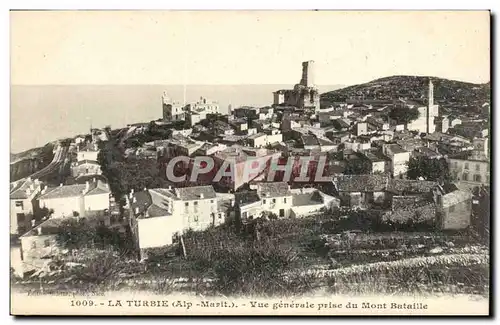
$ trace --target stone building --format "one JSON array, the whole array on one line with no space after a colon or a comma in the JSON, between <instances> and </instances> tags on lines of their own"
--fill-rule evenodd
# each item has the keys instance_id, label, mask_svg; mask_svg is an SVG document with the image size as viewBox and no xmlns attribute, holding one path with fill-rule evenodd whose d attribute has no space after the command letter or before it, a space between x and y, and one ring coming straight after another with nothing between
<instances>
[{"instance_id":1,"label":"stone building","mask_svg":"<svg viewBox=\"0 0 500 325\"><path fill-rule=\"evenodd\" d=\"M310 109L316 112L320 109L320 99L319 92L314 83L314 61L307 61L302 63L302 77L299 84L295 84L294 89L282 89L274 92L273 104L275 105L294 106L303 109Z\"/></svg>"}]
</instances>

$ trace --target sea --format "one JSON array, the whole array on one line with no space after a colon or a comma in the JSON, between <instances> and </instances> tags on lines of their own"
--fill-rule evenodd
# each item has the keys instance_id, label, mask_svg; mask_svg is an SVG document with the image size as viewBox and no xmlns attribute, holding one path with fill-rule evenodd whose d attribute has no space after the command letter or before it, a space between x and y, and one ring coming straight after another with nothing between
<instances>
[{"instance_id":1,"label":"sea","mask_svg":"<svg viewBox=\"0 0 500 325\"><path fill-rule=\"evenodd\" d=\"M33 148L42 146L49 142L59 139L88 133L91 126L96 128L100 128L109 125L113 128L120 128L132 123L147 122L161 118L162 114L161 96L165 90L172 99L189 103L197 100L202 96L210 100L215 100L219 102L222 112L227 112L228 107L251 106L260 107L272 104L273 92L280 89L291 89L294 85L264 85L100 85L12 85L10 96L10 120L11 126L10 153L18 153ZM341 85L318 86L320 92L325 92L341 88Z\"/></svg>"}]
</instances>

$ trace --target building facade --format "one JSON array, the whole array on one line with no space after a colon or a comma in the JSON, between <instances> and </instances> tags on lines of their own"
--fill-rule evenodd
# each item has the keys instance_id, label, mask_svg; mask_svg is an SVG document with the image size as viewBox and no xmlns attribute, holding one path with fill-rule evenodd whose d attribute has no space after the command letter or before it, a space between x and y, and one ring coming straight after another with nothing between
<instances>
[{"instance_id":1,"label":"building facade","mask_svg":"<svg viewBox=\"0 0 500 325\"><path fill-rule=\"evenodd\" d=\"M19 181L14 183L14 186L10 193L10 234L22 234L30 229L34 214L39 208L37 197L42 190L42 185L37 178L35 181L29 178L25 181Z\"/></svg>"}]
</instances>

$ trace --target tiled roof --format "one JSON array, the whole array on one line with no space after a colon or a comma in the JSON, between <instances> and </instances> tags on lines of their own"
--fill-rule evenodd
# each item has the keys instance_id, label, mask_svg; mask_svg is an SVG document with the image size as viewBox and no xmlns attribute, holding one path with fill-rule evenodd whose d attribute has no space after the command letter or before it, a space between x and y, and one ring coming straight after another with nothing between
<instances>
[{"instance_id":1,"label":"tiled roof","mask_svg":"<svg viewBox=\"0 0 500 325\"><path fill-rule=\"evenodd\" d=\"M434 187L438 185L438 183L433 181L412 180L390 179L388 183L387 190L393 193L400 194L407 193L405 194L416 193L423 193L430 192Z\"/></svg>"},{"instance_id":2,"label":"tiled roof","mask_svg":"<svg viewBox=\"0 0 500 325\"><path fill-rule=\"evenodd\" d=\"M376 192L385 190L389 179L387 176L381 175L339 175L334 177L333 182L339 192Z\"/></svg>"},{"instance_id":3,"label":"tiled roof","mask_svg":"<svg viewBox=\"0 0 500 325\"><path fill-rule=\"evenodd\" d=\"M452 206L465 201L473 199L472 198L472 193L469 191L465 191L457 190L444 195L442 196L443 207L447 207Z\"/></svg>"},{"instance_id":4,"label":"tiled roof","mask_svg":"<svg viewBox=\"0 0 500 325\"><path fill-rule=\"evenodd\" d=\"M427 157L437 157L441 156L439 153L426 147L422 146L415 149L418 153Z\"/></svg>"},{"instance_id":5,"label":"tiled roof","mask_svg":"<svg viewBox=\"0 0 500 325\"><path fill-rule=\"evenodd\" d=\"M389 148L394 154L407 152L407 151L403 149L400 145L396 144L392 144L388 146L390 147Z\"/></svg>"},{"instance_id":6,"label":"tiled roof","mask_svg":"<svg viewBox=\"0 0 500 325\"><path fill-rule=\"evenodd\" d=\"M201 199L201 195L203 195L203 199L215 198L216 194L212 186L211 185L209 186L201 186L181 188L176 188L175 191L177 196L182 200L197 200Z\"/></svg>"},{"instance_id":7,"label":"tiled roof","mask_svg":"<svg viewBox=\"0 0 500 325\"><path fill-rule=\"evenodd\" d=\"M82 196L84 191L86 190L86 184L76 184L74 185L68 185L51 188L47 189L45 194L41 195L39 199L47 199L66 198ZM93 189L93 185L95 188L95 184L90 184L88 189Z\"/></svg>"},{"instance_id":8,"label":"tiled roof","mask_svg":"<svg viewBox=\"0 0 500 325\"><path fill-rule=\"evenodd\" d=\"M313 191L315 192L307 193L293 194L292 198L292 202L293 206L300 206L315 205L324 203L323 197L320 195L318 191Z\"/></svg>"},{"instance_id":9,"label":"tiled roof","mask_svg":"<svg viewBox=\"0 0 500 325\"><path fill-rule=\"evenodd\" d=\"M311 146L318 145L318 141L316 137L313 135L302 135L301 137L302 143L306 146Z\"/></svg>"},{"instance_id":10,"label":"tiled roof","mask_svg":"<svg viewBox=\"0 0 500 325\"><path fill-rule=\"evenodd\" d=\"M138 216L137 215L145 213L152 203L152 199L150 194L149 191L141 191L133 194L134 199L131 200L130 203L131 210L133 211L134 215Z\"/></svg>"},{"instance_id":11,"label":"tiled roof","mask_svg":"<svg viewBox=\"0 0 500 325\"><path fill-rule=\"evenodd\" d=\"M371 151L366 151L362 153L366 156L366 158L372 162L390 161L390 159L384 155L383 154L383 153L378 150L375 150Z\"/></svg>"},{"instance_id":12,"label":"tiled roof","mask_svg":"<svg viewBox=\"0 0 500 325\"><path fill-rule=\"evenodd\" d=\"M284 182L261 182L263 183L258 183L257 187L257 191L260 197L264 198L265 197L276 197L289 196L291 195L288 184Z\"/></svg>"},{"instance_id":13,"label":"tiled roof","mask_svg":"<svg viewBox=\"0 0 500 325\"><path fill-rule=\"evenodd\" d=\"M328 146L335 145L335 143L334 143L330 140L326 138L320 137L318 137L317 140L318 141L320 145L324 146Z\"/></svg>"},{"instance_id":14,"label":"tiled roof","mask_svg":"<svg viewBox=\"0 0 500 325\"><path fill-rule=\"evenodd\" d=\"M35 183L35 181L29 180L29 179L23 182L16 182L16 185L11 188L10 193L10 199L27 199L29 195L25 192L31 187L29 186L34 185L35 189L36 189L41 186L40 183Z\"/></svg>"},{"instance_id":15,"label":"tiled roof","mask_svg":"<svg viewBox=\"0 0 500 325\"><path fill-rule=\"evenodd\" d=\"M86 196L89 195L108 194L110 193L110 189L109 188L106 184L99 180L98 182L97 180L97 186L85 194Z\"/></svg>"},{"instance_id":16,"label":"tiled roof","mask_svg":"<svg viewBox=\"0 0 500 325\"><path fill-rule=\"evenodd\" d=\"M411 219L418 222L419 221L429 220L434 218L436 214L436 207L434 203L428 203L418 202L413 205L409 205L404 208L388 212L383 215L383 220L390 220L394 222L405 222Z\"/></svg>"},{"instance_id":17,"label":"tiled roof","mask_svg":"<svg viewBox=\"0 0 500 325\"><path fill-rule=\"evenodd\" d=\"M38 236L38 232L34 230L39 229L40 229L42 235L53 235L59 233L62 225L69 218L50 218L42 222L20 237Z\"/></svg>"},{"instance_id":18,"label":"tiled roof","mask_svg":"<svg viewBox=\"0 0 500 325\"><path fill-rule=\"evenodd\" d=\"M254 134L250 136L248 136L248 139L254 140L255 139L266 136L266 134L264 133L256 133L258 134Z\"/></svg>"},{"instance_id":19,"label":"tiled roof","mask_svg":"<svg viewBox=\"0 0 500 325\"><path fill-rule=\"evenodd\" d=\"M410 206L414 206L420 204L423 202L431 203L430 202L431 197L430 197L426 195L406 195L404 196L393 196L392 199L392 209L395 210L404 209Z\"/></svg>"},{"instance_id":20,"label":"tiled roof","mask_svg":"<svg viewBox=\"0 0 500 325\"><path fill-rule=\"evenodd\" d=\"M243 206L251 204L260 201L260 197L258 195L256 191L241 191L243 192L239 192L235 193L235 201L239 206Z\"/></svg>"}]
</instances>

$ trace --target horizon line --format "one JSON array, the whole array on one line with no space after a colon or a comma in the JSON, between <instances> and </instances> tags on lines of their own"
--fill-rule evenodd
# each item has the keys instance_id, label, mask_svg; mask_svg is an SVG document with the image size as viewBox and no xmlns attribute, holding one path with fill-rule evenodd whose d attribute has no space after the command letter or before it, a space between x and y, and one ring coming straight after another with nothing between
<instances>
[{"instance_id":1,"label":"horizon line","mask_svg":"<svg viewBox=\"0 0 500 325\"><path fill-rule=\"evenodd\" d=\"M73 83L61 84L57 83L51 84L36 84L26 83L10 84L10 87L17 86L185 86L257 86L289 85L293 86L298 83L289 83L285 82L281 83L216 83L209 84L199 83L191 83L187 84L181 83L111 83L107 84L97 83L94 84L90 83ZM316 86L335 86L346 87L364 84L380 79L405 76L410 77L420 77L438 79L442 79L480 85L491 83L491 78L487 81L479 82L435 76L433 75L421 75L395 74L393 75L383 76L356 83L324 83L316 84Z\"/></svg>"}]
</instances>

